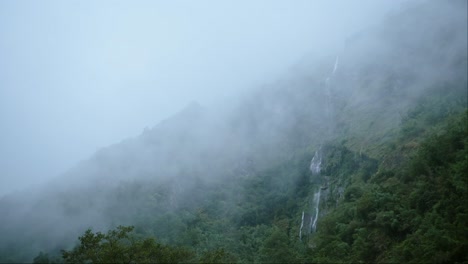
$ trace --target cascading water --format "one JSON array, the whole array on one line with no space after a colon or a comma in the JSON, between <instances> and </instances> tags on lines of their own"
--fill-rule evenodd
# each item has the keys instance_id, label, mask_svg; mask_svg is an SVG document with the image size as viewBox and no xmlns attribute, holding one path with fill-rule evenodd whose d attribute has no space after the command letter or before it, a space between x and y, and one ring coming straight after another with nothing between
<instances>
[{"instance_id":1,"label":"cascading water","mask_svg":"<svg viewBox=\"0 0 468 264\"><path fill-rule=\"evenodd\" d=\"M314 156L311 161L310 168L311 171L313 175L315 175L320 174L321 168L322 157L321 156L321 151L320 149L316 151Z\"/></svg>"},{"instance_id":2,"label":"cascading water","mask_svg":"<svg viewBox=\"0 0 468 264\"><path fill-rule=\"evenodd\" d=\"M309 226L309 233L316 232L317 227L317 223L319 216L319 209L321 194L321 189L319 186L318 190L314 194L313 200L314 206L314 215L310 216L310 220L307 213L307 218ZM334 65L333 70L330 76L325 79L326 89L326 99L327 105L326 114L328 119L330 119L331 92L330 85L330 81L337 71L339 58L337 55ZM311 161L310 167L309 167L313 175L320 175L321 169L322 159L321 146L315 153ZM305 214L303 210L302 214L301 223L299 234L300 239L302 240L302 232L304 225L304 220Z\"/></svg>"},{"instance_id":3,"label":"cascading water","mask_svg":"<svg viewBox=\"0 0 468 264\"><path fill-rule=\"evenodd\" d=\"M335 74L338 67L338 65L339 57L337 56L335 60L334 66L331 75L326 78L325 80L326 88L325 93L326 91L326 114L328 119L330 119L331 115L331 96L330 81Z\"/></svg>"},{"instance_id":4,"label":"cascading water","mask_svg":"<svg viewBox=\"0 0 468 264\"><path fill-rule=\"evenodd\" d=\"M339 57L337 56L335 61L334 68L332 74L333 75L334 75L336 71L337 70Z\"/></svg>"},{"instance_id":5,"label":"cascading water","mask_svg":"<svg viewBox=\"0 0 468 264\"><path fill-rule=\"evenodd\" d=\"M315 232L316 230L317 221L319 216L319 209L321 192L321 188L319 188L314 194L313 200L314 204L314 209L315 215L311 217L310 221L309 232ZM316 151L314 156L312 159L310 167L311 172L315 175L319 175L321 171L321 161L322 163L321 146L320 149Z\"/></svg>"},{"instance_id":6,"label":"cascading water","mask_svg":"<svg viewBox=\"0 0 468 264\"><path fill-rule=\"evenodd\" d=\"M302 231L304 223L304 210L302 213L302 217L300 229L299 234L300 240L302 240Z\"/></svg>"},{"instance_id":7,"label":"cascading water","mask_svg":"<svg viewBox=\"0 0 468 264\"><path fill-rule=\"evenodd\" d=\"M311 232L315 232L316 230L317 221L319 216L319 208L321 192L321 188L319 188L318 193L317 191L314 195L315 207L315 215L312 221L311 222L311 229L310 227Z\"/></svg>"}]
</instances>

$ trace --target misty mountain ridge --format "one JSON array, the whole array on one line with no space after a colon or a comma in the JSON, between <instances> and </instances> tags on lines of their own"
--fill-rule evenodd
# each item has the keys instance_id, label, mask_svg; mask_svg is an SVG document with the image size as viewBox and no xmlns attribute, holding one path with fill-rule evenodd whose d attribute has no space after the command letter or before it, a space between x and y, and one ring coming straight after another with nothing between
<instances>
[{"instance_id":1,"label":"misty mountain ridge","mask_svg":"<svg viewBox=\"0 0 468 264\"><path fill-rule=\"evenodd\" d=\"M438 107L447 116L466 111L467 97L467 53L466 2L453 0L449 5L430 2L419 4L390 17L379 26L351 38L339 54L310 63L299 63L286 78L255 90L225 110L209 109L194 102L175 115L144 131L141 135L97 151L93 156L42 187L30 191L6 195L0 199L0 233L4 234L0 242L0 256L12 248L16 249L12 259L30 259L41 250L54 251L73 246L77 236L87 228L106 230L121 224L135 225L142 235L158 235L163 242L171 244L184 244L175 238L189 236L188 228L178 230L165 228L185 221L194 225L213 210L221 216L238 221L246 228L271 224L260 222L257 210L249 211L251 198L264 192L262 180L271 174L267 186L278 189L278 197L266 197L281 204L293 186L320 186L321 182L307 173L311 161L323 145L325 188L340 183L340 187L322 191L328 202L320 216L333 215L333 208L343 199L354 200L351 187L353 171L344 169L334 183L332 175L346 162L345 157L361 156L362 160L350 162L358 170L368 169L372 175L378 175L377 171L396 167L405 161L392 156L395 150L394 142L399 138L415 106L422 104ZM271 220L276 228L292 230L292 225L298 225L300 210L288 215L292 220L286 224L284 218ZM414 134L404 147L418 146L430 128ZM211 210L207 206L212 190L224 190L214 195L224 204ZM287 240L298 240L295 229ZM260 186L257 194L248 190L252 186ZM297 175L309 175L312 183ZM301 191L304 200L310 190ZM280 179L278 175L285 175L290 179ZM313 249L316 245L311 243L306 246ZM335 147L336 142L341 142L342 146ZM158 224L165 230L156 230ZM440 87L450 87L446 92ZM444 103L432 103L438 99ZM235 210L244 213L237 216ZM424 123L428 128L433 124Z\"/></svg>"},{"instance_id":2,"label":"misty mountain ridge","mask_svg":"<svg viewBox=\"0 0 468 264\"><path fill-rule=\"evenodd\" d=\"M346 108L366 111L370 107L380 108L379 117L367 118L367 122L375 122L383 119L392 121L393 128L399 124L402 115L427 88L427 85L452 80L463 76L463 59L466 55L466 35L459 16L453 16L454 19L444 19L454 7L450 6L441 8L436 5L426 4L414 8L425 8L434 24L428 23L424 16L413 16L411 9L400 15L396 19L410 22L400 24L390 19L378 29L352 39L338 57L338 69L331 82L332 101L344 108L339 112L340 118L350 112ZM92 159L104 159L98 162L106 163L105 159L118 159L118 153L132 155L132 147L139 150L152 147L163 155L179 149L188 148L195 149L209 145L226 144L250 137L249 142L241 143L260 145L263 138L273 137L267 140L270 145L277 145L270 140L291 140L286 130L298 132L310 133L307 128L311 130L325 130L324 126L337 122L332 115L328 121L322 112L326 108L322 99L326 98L326 81L333 69L335 60L323 64L320 75L312 72L313 76L296 76L269 86L255 93L225 118L211 115L195 101L177 114L143 133L140 137L126 140L119 144L105 148L97 152ZM218 134L223 136L229 132L233 138L225 138L217 140L213 138L202 140L204 134L212 136ZM381 105L373 103L382 99L388 107L382 112ZM313 145L314 138L310 137L300 145ZM246 108L247 114L241 118L235 115L243 115L241 108ZM411 27L405 26L411 24L420 29L417 33ZM171 142L170 136L175 137L177 142ZM216 143L206 145L206 140ZM163 164L170 164L169 157ZM377 53L369 55L369 50ZM360 112L353 115L366 115ZM165 147L174 148L166 151ZM301 124L305 128L298 129ZM434 8L439 8L436 13ZM298 115L301 111L303 116Z\"/></svg>"}]
</instances>

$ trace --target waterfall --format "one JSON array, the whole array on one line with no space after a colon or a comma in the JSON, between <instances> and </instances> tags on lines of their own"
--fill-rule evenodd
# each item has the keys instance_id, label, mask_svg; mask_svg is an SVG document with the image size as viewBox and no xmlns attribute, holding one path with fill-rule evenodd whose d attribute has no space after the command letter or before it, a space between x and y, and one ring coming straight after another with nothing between
<instances>
[{"instance_id":1,"label":"waterfall","mask_svg":"<svg viewBox=\"0 0 468 264\"><path fill-rule=\"evenodd\" d=\"M326 95L326 116L329 121L331 116L330 110L331 100L331 92L329 83L330 81L330 77L327 77L326 80L326 91L325 89Z\"/></svg>"},{"instance_id":2,"label":"waterfall","mask_svg":"<svg viewBox=\"0 0 468 264\"><path fill-rule=\"evenodd\" d=\"M314 210L315 214L311 215L307 214L307 224L309 227L309 233L316 232L318 217L319 219L319 209L321 194L321 189L319 186L318 190L314 194L313 200L314 204ZM337 56L335 60L334 66L331 75L325 79L326 105L327 109L326 110L326 114L329 121L331 116L330 110L331 102L331 96L330 81L335 74L338 67L339 57ZM320 175L321 169L322 158L321 147L315 153L312 159L309 167L313 175ZM299 234L300 239L302 240L302 230L303 230L305 214L303 210L302 215L301 224Z\"/></svg>"},{"instance_id":3,"label":"waterfall","mask_svg":"<svg viewBox=\"0 0 468 264\"><path fill-rule=\"evenodd\" d=\"M315 216L312 222L311 228L310 230L314 232L316 231L316 226L319 215L319 207L321 192L321 188L319 188L318 193L317 191L314 195L315 207Z\"/></svg>"},{"instance_id":4,"label":"waterfall","mask_svg":"<svg viewBox=\"0 0 468 264\"><path fill-rule=\"evenodd\" d=\"M335 74L338 67L338 65L339 57L337 56L335 60L334 66L331 75L326 78L325 80L326 90L325 89L326 95L326 114L328 119L332 118L331 117L331 96L330 81Z\"/></svg>"},{"instance_id":5,"label":"waterfall","mask_svg":"<svg viewBox=\"0 0 468 264\"><path fill-rule=\"evenodd\" d=\"M321 153L321 149L320 149L316 151L314 156L311 161L310 168L312 174L316 175L320 173L321 169L321 164L322 160Z\"/></svg>"},{"instance_id":6,"label":"waterfall","mask_svg":"<svg viewBox=\"0 0 468 264\"><path fill-rule=\"evenodd\" d=\"M332 73L332 75L334 75L336 71L337 70L339 57L337 55L334 66Z\"/></svg>"},{"instance_id":7,"label":"waterfall","mask_svg":"<svg viewBox=\"0 0 468 264\"><path fill-rule=\"evenodd\" d=\"M302 232L304 221L304 210L302 213L302 217L300 229L299 234L300 239L302 242Z\"/></svg>"},{"instance_id":8,"label":"waterfall","mask_svg":"<svg viewBox=\"0 0 468 264\"><path fill-rule=\"evenodd\" d=\"M309 233L311 232L315 232L316 230L316 226L319 214L319 207L321 191L320 187L317 192L314 193L314 199L313 197L315 216L310 217ZM321 153L321 146L315 153L314 157L312 158L310 168L311 172L315 175L319 175L321 171L322 156ZM302 224L301 227L302 229Z\"/></svg>"},{"instance_id":9,"label":"waterfall","mask_svg":"<svg viewBox=\"0 0 468 264\"><path fill-rule=\"evenodd\" d=\"M315 155L314 156L310 162L310 170L312 174L316 175L320 174L320 172L322 164L322 147L319 148L319 149L315 151ZM313 216L310 217L309 226L309 233L315 232L317 224L319 206L320 202L320 187L317 193L316 191L314 194L315 209L314 207L315 213L315 217ZM302 217L304 223L304 213ZM302 230L302 226L301 224L301 228Z\"/></svg>"}]
</instances>

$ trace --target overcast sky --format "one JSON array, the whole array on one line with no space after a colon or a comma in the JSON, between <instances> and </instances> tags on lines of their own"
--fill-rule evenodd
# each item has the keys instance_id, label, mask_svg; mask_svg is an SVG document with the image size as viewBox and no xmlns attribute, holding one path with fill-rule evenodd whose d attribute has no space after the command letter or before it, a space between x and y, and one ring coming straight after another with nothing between
<instances>
[{"instance_id":1,"label":"overcast sky","mask_svg":"<svg viewBox=\"0 0 468 264\"><path fill-rule=\"evenodd\" d=\"M345 38L357 31L378 23L389 10L399 8L403 0L361 0L247 1L172 1L103 1L87 0L67 1L63 0L49 1L1 0L0 8L0 194L34 184L58 175L79 161L87 158L100 148L140 134L145 127L152 127L193 101L209 107L216 103L225 101L241 91L276 80L305 55L337 52L341 48Z\"/></svg>"}]
</instances>

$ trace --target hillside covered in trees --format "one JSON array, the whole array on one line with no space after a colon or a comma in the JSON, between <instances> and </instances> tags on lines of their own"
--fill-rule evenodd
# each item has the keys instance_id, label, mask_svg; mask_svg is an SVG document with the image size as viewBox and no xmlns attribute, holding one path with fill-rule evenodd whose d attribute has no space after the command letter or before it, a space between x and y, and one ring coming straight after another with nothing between
<instances>
[{"instance_id":1,"label":"hillside covered in trees","mask_svg":"<svg viewBox=\"0 0 468 264\"><path fill-rule=\"evenodd\" d=\"M292 76L254 91L229 110L217 111L194 104L139 136L101 150L46 186L28 192L8 195L0 199L0 262L71 263L170 263L182 262L217 263L335 263L339 262L366 263L463 263L468 261L468 113L467 6L466 1L449 1L443 3L427 1L387 18L381 25L350 38L343 52L333 57L319 58L315 64L298 64L298 70Z\"/></svg>"}]
</instances>

